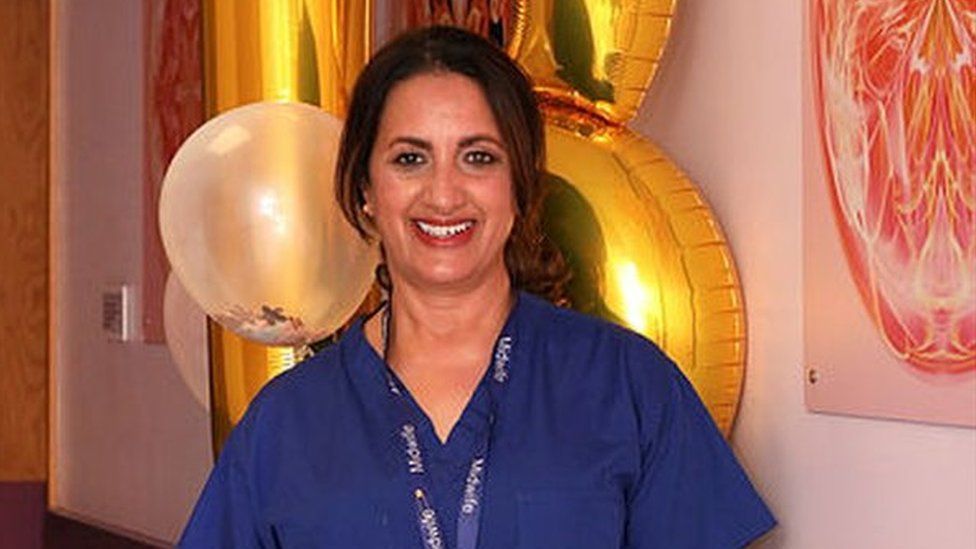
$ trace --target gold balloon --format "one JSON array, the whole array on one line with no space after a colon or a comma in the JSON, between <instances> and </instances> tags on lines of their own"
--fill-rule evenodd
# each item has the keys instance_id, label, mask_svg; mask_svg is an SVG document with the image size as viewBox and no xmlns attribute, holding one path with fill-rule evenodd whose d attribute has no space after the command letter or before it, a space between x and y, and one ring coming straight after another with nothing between
<instances>
[{"instance_id":1,"label":"gold balloon","mask_svg":"<svg viewBox=\"0 0 976 549\"><path fill-rule=\"evenodd\" d=\"M625 325L657 342L692 381L722 432L728 436L737 410L744 368L745 326L741 292L732 258L718 225L696 188L659 149L622 125L634 115L654 75L669 33L676 0L523 0L515 4L516 24L508 51L532 77L546 113L550 195L546 212L546 231L561 248L574 276L569 289L572 307Z\"/></svg>"},{"instance_id":2,"label":"gold balloon","mask_svg":"<svg viewBox=\"0 0 976 549\"><path fill-rule=\"evenodd\" d=\"M341 115L345 112L349 93L360 70L369 58L372 40L372 1L314 0L204 0L205 97L208 116L248 103L268 100L297 101L318 105L330 113Z\"/></svg>"},{"instance_id":3,"label":"gold balloon","mask_svg":"<svg viewBox=\"0 0 976 549\"><path fill-rule=\"evenodd\" d=\"M611 121L624 122L633 117L656 70L669 33L675 0L523 0L517 4L516 32L509 46L509 52L534 79L537 91L566 104L597 112Z\"/></svg>"},{"instance_id":4,"label":"gold balloon","mask_svg":"<svg viewBox=\"0 0 976 549\"><path fill-rule=\"evenodd\" d=\"M352 84L369 57L372 44L372 0L203 0L204 84L208 117L247 103L268 100L299 101L317 105L336 115L344 114ZM248 341L210 320L211 408L215 454L219 451L230 431L242 416L252 398L269 379L292 366L300 358L292 347L269 347Z\"/></svg>"},{"instance_id":5,"label":"gold balloon","mask_svg":"<svg viewBox=\"0 0 976 549\"><path fill-rule=\"evenodd\" d=\"M720 428L727 436L735 416L741 387L745 350L745 325L742 298L733 260L721 231L700 193L666 156L643 137L622 126L608 125L595 115L571 108L546 106L549 188L544 220L546 232L561 249L573 273L569 291L573 308L623 324L657 342L691 380Z\"/></svg>"}]
</instances>

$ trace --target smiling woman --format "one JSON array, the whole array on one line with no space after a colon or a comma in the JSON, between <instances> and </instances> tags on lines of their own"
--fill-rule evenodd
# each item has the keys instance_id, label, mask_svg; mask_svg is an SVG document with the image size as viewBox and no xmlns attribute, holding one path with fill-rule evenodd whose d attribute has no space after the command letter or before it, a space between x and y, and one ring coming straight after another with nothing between
<instances>
[{"instance_id":1,"label":"smiling woman","mask_svg":"<svg viewBox=\"0 0 976 549\"><path fill-rule=\"evenodd\" d=\"M541 122L529 81L504 53L476 36L456 29L434 27L402 36L377 53L356 83L337 163L337 201L362 238L379 240L384 256L382 282L388 298L377 313L356 321L337 343L272 381L256 398L224 448L180 544L185 547L268 547L551 548L740 547L772 527L774 523L686 378L654 344L631 331L555 306L541 298L558 299L566 269L539 229L544 144Z\"/></svg>"}]
</instances>

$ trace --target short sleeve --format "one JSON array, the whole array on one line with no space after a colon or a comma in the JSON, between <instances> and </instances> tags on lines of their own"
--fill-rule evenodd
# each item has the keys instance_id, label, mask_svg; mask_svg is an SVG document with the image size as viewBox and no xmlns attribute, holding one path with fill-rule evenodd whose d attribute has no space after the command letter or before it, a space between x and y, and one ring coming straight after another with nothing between
<instances>
[{"instance_id":1,"label":"short sleeve","mask_svg":"<svg viewBox=\"0 0 976 549\"><path fill-rule=\"evenodd\" d=\"M245 549L275 547L270 535L270 530L263 527L254 493L253 477L249 472L251 432L255 413L254 404L229 437L207 481L177 546L184 549L208 548Z\"/></svg>"},{"instance_id":2,"label":"short sleeve","mask_svg":"<svg viewBox=\"0 0 976 549\"><path fill-rule=\"evenodd\" d=\"M690 383L665 355L655 348L650 354L656 372L637 373L634 385L639 417L642 461L640 475L628 498L627 547L633 549L735 548L744 546L773 527L775 519L757 493ZM648 368L646 354L635 367Z\"/></svg>"}]
</instances>

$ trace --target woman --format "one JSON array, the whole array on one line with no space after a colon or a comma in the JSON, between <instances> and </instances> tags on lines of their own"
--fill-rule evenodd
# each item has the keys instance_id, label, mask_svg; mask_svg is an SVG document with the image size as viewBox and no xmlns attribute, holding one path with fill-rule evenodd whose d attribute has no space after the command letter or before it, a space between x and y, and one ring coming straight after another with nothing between
<instances>
[{"instance_id":1,"label":"woman","mask_svg":"<svg viewBox=\"0 0 976 549\"><path fill-rule=\"evenodd\" d=\"M347 217L366 239L379 239L386 261L380 278L390 297L379 313L353 324L339 342L271 382L254 401L227 443L180 542L182 547L499 548L740 547L769 529L774 523L686 379L652 343L625 329L551 305L533 293L553 298L562 283L561 264L539 233L543 128L527 77L501 52L475 35L441 26L403 36L381 50L364 70L355 88L337 165L337 197Z\"/></svg>"}]
</instances>

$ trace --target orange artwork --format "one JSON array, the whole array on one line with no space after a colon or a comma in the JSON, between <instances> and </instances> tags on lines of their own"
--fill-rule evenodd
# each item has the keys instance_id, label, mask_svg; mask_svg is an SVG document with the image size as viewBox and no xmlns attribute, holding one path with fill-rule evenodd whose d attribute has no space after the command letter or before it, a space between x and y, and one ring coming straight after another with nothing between
<instances>
[{"instance_id":1,"label":"orange artwork","mask_svg":"<svg viewBox=\"0 0 976 549\"><path fill-rule=\"evenodd\" d=\"M832 207L851 274L868 313L891 350L912 367L928 373L947 374L976 370L976 121L976 3L972 0L817 0L814 9L814 91Z\"/></svg>"},{"instance_id":2,"label":"orange artwork","mask_svg":"<svg viewBox=\"0 0 976 549\"><path fill-rule=\"evenodd\" d=\"M144 169L143 194L144 216L143 222L142 338L145 343L165 343L163 306L166 281L170 269L158 231L158 201L165 169L185 138L204 121L203 102L201 27L201 7L198 0L152 0L145 5L145 35L144 54L145 70Z\"/></svg>"},{"instance_id":3,"label":"orange artwork","mask_svg":"<svg viewBox=\"0 0 976 549\"><path fill-rule=\"evenodd\" d=\"M810 0L804 95L804 275L804 352L807 407L815 411L976 427L976 0Z\"/></svg>"}]
</instances>

